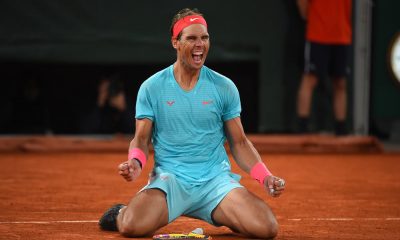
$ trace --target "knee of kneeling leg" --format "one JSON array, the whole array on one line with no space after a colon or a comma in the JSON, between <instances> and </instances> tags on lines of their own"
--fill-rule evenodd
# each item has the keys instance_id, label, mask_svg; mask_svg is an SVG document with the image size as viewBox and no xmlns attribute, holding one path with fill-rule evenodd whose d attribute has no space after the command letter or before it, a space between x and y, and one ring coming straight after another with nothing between
<instances>
[{"instance_id":1,"label":"knee of kneeling leg","mask_svg":"<svg viewBox=\"0 0 400 240\"><path fill-rule=\"evenodd\" d=\"M254 237L262 239L272 239L277 236L278 232L278 225L275 219L268 221L263 221L253 222L251 226L253 226L251 228L247 229L246 229L248 234L253 236Z\"/></svg>"},{"instance_id":2,"label":"knee of kneeling leg","mask_svg":"<svg viewBox=\"0 0 400 240\"><path fill-rule=\"evenodd\" d=\"M134 228L131 227L125 224L121 224L119 227L119 231L122 235L126 237L130 237L134 236L135 231Z\"/></svg>"},{"instance_id":3,"label":"knee of kneeling leg","mask_svg":"<svg viewBox=\"0 0 400 240\"><path fill-rule=\"evenodd\" d=\"M278 233L278 229L279 229L278 223L274 222L276 223L271 224L269 228L270 229L269 232L269 237L272 238L276 237Z\"/></svg>"},{"instance_id":4,"label":"knee of kneeling leg","mask_svg":"<svg viewBox=\"0 0 400 240\"><path fill-rule=\"evenodd\" d=\"M276 237L278 233L278 224L275 219L274 221L269 221L268 223L264 223L262 234L262 236L259 236L265 239L272 239Z\"/></svg>"},{"instance_id":5,"label":"knee of kneeling leg","mask_svg":"<svg viewBox=\"0 0 400 240\"><path fill-rule=\"evenodd\" d=\"M132 224L127 224L122 223L119 227L119 231L123 236L128 237L136 237L143 236L146 234L138 228L138 227Z\"/></svg>"}]
</instances>

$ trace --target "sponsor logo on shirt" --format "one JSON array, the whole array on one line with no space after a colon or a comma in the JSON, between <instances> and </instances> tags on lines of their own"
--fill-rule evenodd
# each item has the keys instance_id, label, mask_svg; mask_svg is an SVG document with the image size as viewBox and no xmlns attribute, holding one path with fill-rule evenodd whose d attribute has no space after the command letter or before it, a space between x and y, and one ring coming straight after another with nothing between
<instances>
[{"instance_id":1,"label":"sponsor logo on shirt","mask_svg":"<svg viewBox=\"0 0 400 240\"><path fill-rule=\"evenodd\" d=\"M171 106L175 103L174 99L173 101L167 101L166 103L170 106Z\"/></svg>"},{"instance_id":2,"label":"sponsor logo on shirt","mask_svg":"<svg viewBox=\"0 0 400 240\"><path fill-rule=\"evenodd\" d=\"M161 175L160 178L162 181L167 181L169 178L169 176Z\"/></svg>"}]
</instances>

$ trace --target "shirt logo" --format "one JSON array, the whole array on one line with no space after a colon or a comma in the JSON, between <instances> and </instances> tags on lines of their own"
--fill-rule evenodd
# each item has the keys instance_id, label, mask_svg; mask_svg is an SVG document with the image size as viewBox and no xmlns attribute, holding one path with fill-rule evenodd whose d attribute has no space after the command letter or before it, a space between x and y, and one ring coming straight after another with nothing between
<instances>
[{"instance_id":1,"label":"shirt logo","mask_svg":"<svg viewBox=\"0 0 400 240\"><path fill-rule=\"evenodd\" d=\"M162 181L167 181L169 178L169 176L161 175L160 178Z\"/></svg>"},{"instance_id":2,"label":"shirt logo","mask_svg":"<svg viewBox=\"0 0 400 240\"><path fill-rule=\"evenodd\" d=\"M206 101L202 101L203 106L204 105L207 105L213 103L213 101L211 100L204 100Z\"/></svg>"},{"instance_id":3,"label":"shirt logo","mask_svg":"<svg viewBox=\"0 0 400 240\"><path fill-rule=\"evenodd\" d=\"M174 101L167 101L166 103L170 106L171 106L176 102Z\"/></svg>"},{"instance_id":4,"label":"shirt logo","mask_svg":"<svg viewBox=\"0 0 400 240\"><path fill-rule=\"evenodd\" d=\"M190 20L189 18L190 22L192 22L200 18L190 18Z\"/></svg>"}]
</instances>

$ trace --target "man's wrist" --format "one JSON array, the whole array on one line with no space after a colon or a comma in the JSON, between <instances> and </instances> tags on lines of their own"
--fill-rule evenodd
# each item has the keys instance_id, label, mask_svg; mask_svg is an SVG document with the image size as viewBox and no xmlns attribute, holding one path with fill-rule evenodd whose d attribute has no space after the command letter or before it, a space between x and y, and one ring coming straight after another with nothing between
<instances>
[{"instance_id":1,"label":"man's wrist","mask_svg":"<svg viewBox=\"0 0 400 240\"><path fill-rule=\"evenodd\" d=\"M133 148L129 150L128 156L128 160L135 159L139 162L142 169L144 168L147 161L147 159L145 153L139 148Z\"/></svg>"},{"instance_id":2,"label":"man's wrist","mask_svg":"<svg viewBox=\"0 0 400 240\"><path fill-rule=\"evenodd\" d=\"M138 163L141 169L142 169L142 164L139 159L135 158L133 158L134 161L135 159Z\"/></svg>"},{"instance_id":3,"label":"man's wrist","mask_svg":"<svg viewBox=\"0 0 400 240\"><path fill-rule=\"evenodd\" d=\"M270 176L272 176L272 174L268 169L263 162L257 162L252 168L250 172L251 177L256 180L262 185L264 185L267 177Z\"/></svg>"}]
</instances>

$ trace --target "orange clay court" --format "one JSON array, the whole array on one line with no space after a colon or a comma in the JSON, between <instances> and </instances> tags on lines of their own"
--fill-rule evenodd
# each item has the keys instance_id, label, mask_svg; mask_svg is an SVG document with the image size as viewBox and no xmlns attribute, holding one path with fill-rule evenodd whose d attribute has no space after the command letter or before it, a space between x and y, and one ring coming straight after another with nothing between
<instances>
[{"instance_id":1,"label":"orange clay court","mask_svg":"<svg viewBox=\"0 0 400 240\"><path fill-rule=\"evenodd\" d=\"M232 162L233 170L243 176L242 184L265 200L273 208L280 225L278 239L400 239L400 152L384 152L378 140L366 137L291 136L255 135L249 137L260 152L264 161L275 175L282 177L286 180L286 192L279 198L273 199L253 180ZM0 142L1 183L0 220L0 239L58 239L62 240L85 239L125 239L117 233L100 231L96 222L105 210L115 203L126 203L147 181L147 176L152 166L151 159L139 180L132 183L125 182L117 173L117 165L126 159L128 146L130 139L122 137L103 139L68 137L1 137ZM186 233L196 228L200 227L214 239L245 239L231 233L229 229L222 227L218 228L201 221L188 218L180 217L173 223L161 229L156 233Z\"/></svg>"}]
</instances>

